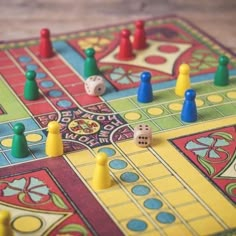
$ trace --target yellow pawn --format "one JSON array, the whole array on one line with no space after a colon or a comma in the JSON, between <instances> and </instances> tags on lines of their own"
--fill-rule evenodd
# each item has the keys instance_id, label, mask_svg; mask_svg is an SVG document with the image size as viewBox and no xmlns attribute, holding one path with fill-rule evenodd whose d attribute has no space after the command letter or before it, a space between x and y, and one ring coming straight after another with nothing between
<instances>
[{"instance_id":1,"label":"yellow pawn","mask_svg":"<svg viewBox=\"0 0 236 236\"><path fill-rule=\"evenodd\" d=\"M60 130L60 124L56 121L50 121L48 125L48 135L46 141L46 146L45 150L46 154L50 157L55 157L63 155L63 144L61 135Z\"/></svg>"},{"instance_id":2,"label":"yellow pawn","mask_svg":"<svg viewBox=\"0 0 236 236\"><path fill-rule=\"evenodd\" d=\"M0 211L0 235L3 236L13 236L14 234L12 229L10 225L10 223L11 217L9 212L5 210L1 210L3 211Z\"/></svg>"},{"instance_id":3,"label":"yellow pawn","mask_svg":"<svg viewBox=\"0 0 236 236\"><path fill-rule=\"evenodd\" d=\"M107 163L108 161L108 157L106 153L101 152L97 154L96 159L96 164L93 176L93 182L92 182L94 189L99 190L105 189L110 187L111 185L111 178L109 174L109 168Z\"/></svg>"},{"instance_id":4,"label":"yellow pawn","mask_svg":"<svg viewBox=\"0 0 236 236\"><path fill-rule=\"evenodd\" d=\"M181 64L179 68L179 74L177 78L175 90L176 95L183 97L185 95L185 91L191 87L190 84L190 68L188 64Z\"/></svg>"}]
</instances>

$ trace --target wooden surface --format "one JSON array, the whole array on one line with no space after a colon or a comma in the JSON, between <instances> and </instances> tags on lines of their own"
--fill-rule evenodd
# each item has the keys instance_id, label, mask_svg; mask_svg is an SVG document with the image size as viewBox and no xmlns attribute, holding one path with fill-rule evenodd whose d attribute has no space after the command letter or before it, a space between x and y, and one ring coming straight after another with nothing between
<instances>
[{"instance_id":1,"label":"wooden surface","mask_svg":"<svg viewBox=\"0 0 236 236\"><path fill-rule=\"evenodd\" d=\"M2 41L33 37L37 37L41 28L46 27L50 28L52 33L62 33L91 28L98 26L102 26L106 24L112 24L137 19L143 19L155 16L160 16L174 14L184 17L214 37L228 47L235 50L236 44L236 0L145 0L54 0L0 0L0 40Z\"/></svg>"}]
</instances>

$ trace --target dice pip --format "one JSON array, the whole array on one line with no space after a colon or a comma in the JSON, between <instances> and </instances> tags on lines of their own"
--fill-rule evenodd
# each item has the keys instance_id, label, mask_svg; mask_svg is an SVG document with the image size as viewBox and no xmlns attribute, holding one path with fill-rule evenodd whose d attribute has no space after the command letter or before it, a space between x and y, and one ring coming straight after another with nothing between
<instances>
[{"instance_id":1,"label":"dice pip","mask_svg":"<svg viewBox=\"0 0 236 236\"><path fill-rule=\"evenodd\" d=\"M138 124L134 129L134 141L137 146L142 147L146 147L150 145L152 141L152 132L151 127L145 124Z\"/></svg>"},{"instance_id":2,"label":"dice pip","mask_svg":"<svg viewBox=\"0 0 236 236\"><path fill-rule=\"evenodd\" d=\"M91 96L100 96L105 93L106 87L105 88L105 83L104 79L101 76L96 75L88 77L84 84L86 93Z\"/></svg>"}]
</instances>

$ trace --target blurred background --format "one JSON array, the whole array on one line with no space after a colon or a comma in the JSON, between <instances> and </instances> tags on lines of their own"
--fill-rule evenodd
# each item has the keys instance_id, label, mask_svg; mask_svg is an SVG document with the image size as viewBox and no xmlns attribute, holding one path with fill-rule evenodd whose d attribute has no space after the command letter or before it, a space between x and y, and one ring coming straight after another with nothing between
<instances>
[{"instance_id":1,"label":"blurred background","mask_svg":"<svg viewBox=\"0 0 236 236\"><path fill-rule=\"evenodd\" d=\"M34 37L38 37L40 28L47 27L50 29L52 34L62 33L92 28L109 24L124 22L132 20L150 18L150 17L176 14L187 19L208 33L226 46L236 51L236 0L143 0L0 0L0 40L2 41Z\"/></svg>"}]
</instances>

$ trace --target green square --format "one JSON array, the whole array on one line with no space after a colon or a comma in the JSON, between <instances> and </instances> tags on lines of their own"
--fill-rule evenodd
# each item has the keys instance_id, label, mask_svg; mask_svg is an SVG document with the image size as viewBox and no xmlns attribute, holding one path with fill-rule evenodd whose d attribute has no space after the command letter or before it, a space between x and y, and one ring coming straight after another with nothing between
<instances>
[{"instance_id":1,"label":"green square","mask_svg":"<svg viewBox=\"0 0 236 236\"><path fill-rule=\"evenodd\" d=\"M213 107L205 107L207 108L199 109L198 114L198 121L203 121L212 120L222 117L222 115Z\"/></svg>"},{"instance_id":2,"label":"green square","mask_svg":"<svg viewBox=\"0 0 236 236\"><path fill-rule=\"evenodd\" d=\"M131 125L131 126L134 130L135 126L142 124L149 125L151 128L153 133L160 131L160 128L155 125L152 121L148 120L144 122L139 122Z\"/></svg>"},{"instance_id":3,"label":"green square","mask_svg":"<svg viewBox=\"0 0 236 236\"><path fill-rule=\"evenodd\" d=\"M222 94L218 93L216 94L210 94L204 97L204 99L207 105L219 105L224 103L226 99L225 98Z\"/></svg>"},{"instance_id":4,"label":"green square","mask_svg":"<svg viewBox=\"0 0 236 236\"><path fill-rule=\"evenodd\" d=\"M135 106L129 98L123 98L125 99L120 99L114 100L109 102L110 105L115 111L120 112L124 111L131 110L135 109Z\"/></svg>"},{"instance_id":5,"label":"green square","mask_svg":"<svg viewBox=\"0 0 236 236\"><path fill-rule=\"evenodd\" d=\"M130 124L134 123L135 122L145 121L149 118L139 109L136 109L136 110L124 112L121 112L120 114L125 121Z\"/></svg>"},{"instance_id":6,"label":"green square","mask_svg":"<svg viewBox=\"0 0 236 236\"><path fill-rule=\"evenodd\" d=\"M166 107L162 106L158 106L154 105L156 106L146 107L142 109L143 113L147 114L145 115L151 118L155 118L167 115L168 114L170 113L164 108Z\"/></svg>"},{"instance_id":7,"label":"green square","mask_svg":"<svg viewBox=\"0 0 236 236\"><path fill-rule=\"evenodd\" d=\"M181 97L177 96L175 93L173 87L172 89L168 89L160 91L156 91L154 94L155 98L156 96L156 100L160 105L160 103L167 102L178 99L181 99Z\"/></svg>"},{"instance_id":8,"label":"green square","mask_svg":"<svg viewBox=\"0 0 236 236\"><path fill-rule=\"evenodd\" d=\"M236 108L235 104L234 104L230 103L232 104L227 104L221 105L216 107L217 110L225 116L236 115Z\"/></svg>"},{"instance_id":9,"label":"green square","mask_svg":"<svg viewBox=\"0 0 236 236\"><path fill-rule=\"evenodd\" d=\"M192 84L192 88L196 91L197 96L200 95L206 94L207 93L211 93L216 91L218 90L211 85L213 85L213 81L209 82L197 83Z\"/></svg>"},{"instance_id":10,"label":"green square","mask_svg":"<svg viewBox=\"0 0 236 236\"><path fill-rule=\"evenodd\" d=\"M161 118L160 118L153 120L157 125L158 126L163 130L166 130L176 128L182 126L181 122L175 119L174 116L169 116Z\"/></svg>"}]
</instances>

